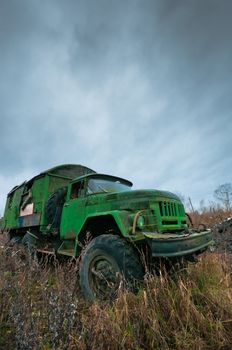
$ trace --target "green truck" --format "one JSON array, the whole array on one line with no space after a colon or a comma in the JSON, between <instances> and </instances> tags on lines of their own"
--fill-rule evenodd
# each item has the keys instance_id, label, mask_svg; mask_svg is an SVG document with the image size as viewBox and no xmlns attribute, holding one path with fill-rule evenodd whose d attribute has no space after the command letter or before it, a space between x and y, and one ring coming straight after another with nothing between
<instances>
[{"instance_id":1,"label":"green truck","mask_svg":"<svg viewBox=\"0 0 232 350\"><path fill-rule=\"evenodd\" d=\"M85 297L91 299L111 296L116 293L122 275L128 282L141 279L144 274L143 256L149 264L163 257L170 261L182 258L190 259L194 256L206 250L212 241L212 233L208 230L200 231L189 228L183 204L175 194L166 191L154 190L132 190L132 183L125 179L110 175L100 174L84 166L72 164L67 164L54 167L15 187L8 194L3 218L1 220L1 233L7 233L10 245L19 244L26 246L32 255L38 252L57 255L64 255L80 259L79 275L80 285Z\"/></svg>"}]
</instances>

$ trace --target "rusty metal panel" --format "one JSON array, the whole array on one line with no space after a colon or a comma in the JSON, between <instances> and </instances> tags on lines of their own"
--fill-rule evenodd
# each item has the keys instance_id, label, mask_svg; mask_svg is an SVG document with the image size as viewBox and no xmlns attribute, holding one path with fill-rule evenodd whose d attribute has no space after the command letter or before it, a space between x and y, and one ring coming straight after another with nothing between
<instances>
[{"instance_id":1,"label":"rusty metal panel","mask_svg":"<svg viewBox=\"0 0 232 350\"><path fill-rule=\"evenodd\" d=\"M35 214L24 216L20 216L18 219L18 226L21 227L25 227L38 226L40 224L40 220L41 214L39 213L33 213Z\"/></svg>"}]
</instances>

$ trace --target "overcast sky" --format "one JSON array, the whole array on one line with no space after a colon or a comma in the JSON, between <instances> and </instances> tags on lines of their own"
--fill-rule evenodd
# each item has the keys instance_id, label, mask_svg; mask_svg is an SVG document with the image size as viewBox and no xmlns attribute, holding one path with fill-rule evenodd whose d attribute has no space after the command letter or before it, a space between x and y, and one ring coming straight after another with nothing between
<instances>
[{"instance_id":1,"label":"overcast sky","mask_svg":"<svg viewBox=\"0 0 232 350\"><path fill-rule=\"evenodd\" d=\"M191 197L196 206L203 197L207 201L211 199L213 191L219 184L231 182L232 162L232 0L218 0L82 0L0 0L0 209L2 215L6 195L12 187L48 168L63 163L76 163L85 165L99 172L112 174L128 178L134 182L135 188L154 188L170 190Z\"/></svg>"}]
</instances>

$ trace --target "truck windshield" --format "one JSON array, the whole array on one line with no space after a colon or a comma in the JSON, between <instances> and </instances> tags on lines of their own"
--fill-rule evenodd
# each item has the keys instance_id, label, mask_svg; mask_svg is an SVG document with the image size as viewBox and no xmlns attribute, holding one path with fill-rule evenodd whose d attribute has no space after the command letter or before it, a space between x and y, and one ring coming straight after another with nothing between
<instances>
[{"instance_id":1,"label":"truck windshield","mask_svg":"<svg viewBox=\"0 0 232 350\"><path fill-rule=\"evenodd\" d=\"M118 192L127 191L131 189L131 187L130 185L119 181L120 180L112 179L108 180L104 179L91 179L88 181L87 192L89 194L103 192L107 192L105 193L112 192Z\"/></svg>"}]
</instances>

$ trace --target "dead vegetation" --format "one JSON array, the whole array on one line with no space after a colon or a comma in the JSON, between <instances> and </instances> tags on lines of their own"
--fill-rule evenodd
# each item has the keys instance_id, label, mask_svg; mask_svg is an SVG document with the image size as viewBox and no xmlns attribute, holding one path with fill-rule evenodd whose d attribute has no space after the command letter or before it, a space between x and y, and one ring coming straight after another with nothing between
<instances>
[{"instance_id":1,"label":"dead vegetation","mask_svg":"<svg viewBox=\"0 0 232 350\"><path fill-rule=\"evenodd\" d=\"M218 209L217 210L213 209L206 210L201 213L195 212L191 213L190 216L192 220L193 224L195 228L202 228L206 227L211 229L213 233L213 238L215 242L215 251L222 253L227 253L232 254L232 210L228 210Z\"/></svg>"},{"instance_id":2,"label":"dead vegetation","mask_svg":"<svg viewBox=\"0 0 232 350\"><path fill-rule=\"evenodd\" d=\"M213 228L221 223L227 219L232 217L232 210L216 209L212 207L212 208L205 209L204 211L200 213L197 211L192 212L189 214L193 222L194 226L194 227L198 227L203 224L208 228Z\"/></svg>"},{"instance_id":3,"label":"dead vegetation","mask_svg":"<svg viewBox=\"0 0 232 350\"><path fill-rule=\"evenodd\" d=\"M91 304L82 298L77 282L78 266L73 260L65 263L45 262L42 266L28 259L22 259L19 251L15 250L9 256L3 247L0 252L0 349L38 350L61 349L138 349L232 349L232 286L231 275L232 271L230 255L224 252L208 253L203 254L197 265L189 265L187 269L171 276L164 272L159 276L147 275L143 284L137 295L124 291L120 291L117 299L113 302L98 302ZM217 218L212 226L216 228Z\"/></svg>"}]
</instances>

